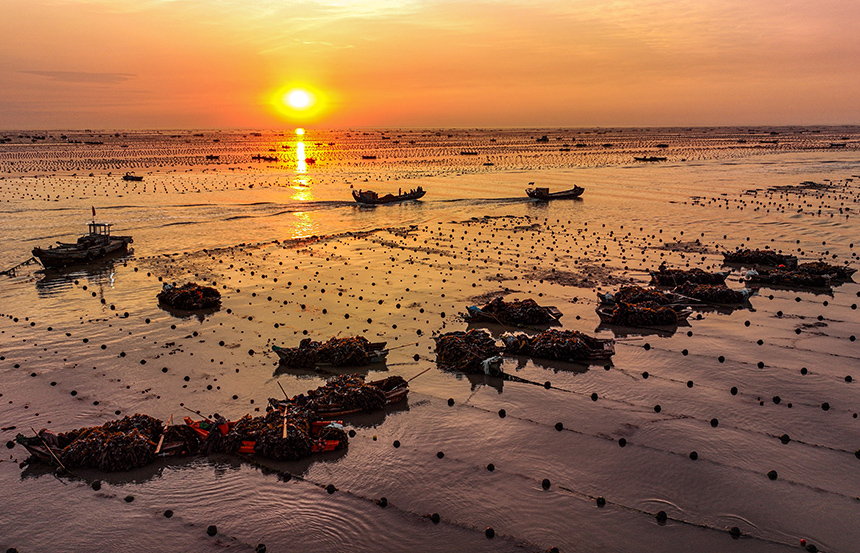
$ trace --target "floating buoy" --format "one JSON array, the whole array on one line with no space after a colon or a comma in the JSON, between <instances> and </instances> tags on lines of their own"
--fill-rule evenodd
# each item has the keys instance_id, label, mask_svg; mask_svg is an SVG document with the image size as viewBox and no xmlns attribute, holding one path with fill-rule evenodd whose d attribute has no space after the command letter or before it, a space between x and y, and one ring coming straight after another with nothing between
<instances>
[{"instance_id":1,"label":"floating buoy","mask_svg":"<svg viewBox=\"0 0 860 553\"><path fill-rule=\"evenodd\" d=\"M488 539L492 539L495 535L495 530L491 527L487 527L485 531L485 535Z\"/></svg>"},{"instance_id":2,"label":"floating buoy","mask_svg":"<svg viewBox=\"0 0 860 553\"><path fill-rule=\"evenodd\" d=\"M171 518L173 515L174 514L172 510L169 509L164 511L163 516L166 518Z\"/></svg>"},{"instance_id":3,"label":"floating buoy","mask_svg":"<svg viewBox=\"0 0 860 553\"><path fill-rule=\"evenodd\" d=\"M551 487L551 483L550 480L545 478L545 479L542 480L542 488L545 490L549 489Z\"/></svg>"},{"instance_id":4,"label":"floating buoy","mask_svg":"<svg viewBox=\"0 0 860 553\"><path fill-rule=\"evenodd\" d=\"M767 477L771 480L775 480L778 478L778 474L777 471L773 470L771 470L767 473Z\"/></svg>"},{"instance_id":5,"label":"floating buoy","mask_svg":"<svg viewBox=\"0 0 860 553\"><path fill-rule=\"evenodd\" d=\"M393 447L397 448L401 447L399 446L401 445L399 440L395 440L393 443Z\"/></svg>"},{"instance_id":6,"label":"floating buoy","mask_svg":"<svg viewBox=\"0 0 860 553\"><path fill-rule=\"evenodd\" d=\"M696 451L692 451L689 455L689 458L694 461L698 459L698 454Z\"/></svg>"},{"instance_id":7,"label":"floating buoy","mask_svg":"<svg viewBox=\"0 0 860 553\"><path fill-rule=\"evenodd\" d=\"M627 442L625 438L620 438L618 441L618 445L623 448L624 447L626 446Z\"/></svg>"},{"instance_id":8,"label":"floating buoy","mask_svg":"<svg viewBox=\"0 0 860 553\"><path fill-rule=\"evenodd\" d=\"M388 503L387 499L386 497L382 497L376 501L376 504L383 508L387 507Z\"/></svg>"},{"instance_id":9,"label":"floating buoy","mask_svg":"<svg viewBox=\"0 0 860 553\"><path fill-rule=\"evenodd\" d=\"M437 451L436 457L440 459L444 458L444 452L440 451L438 453Z\"/></svg>"},{"instance_id":10,"label":"floating buoy","mask_svg":"<svg viewBox=\"0 0 860 553\"><path fill-rule=\"evenodd\" d=\"M660 405L655 405L653 409L654 409L655 413L660 413L662 409Z\"/></svg>"},{"instance_id":11,"label":"floating buoy","mask_svg":"<svg viewBox=\"0 0 860 553\"><path fill-rule=\"evenodd\" d=\"M775 404L779 404L781 401L781 400L780 396L777 395L772 398L773 403Z\"/></svg>"},{"instance_id":12,"label":"floating buoy","mask_svg":"<svg viewBox=\"0 0 860 553\"><path fill-rule=\"evenodd\" d=\"M506 417L506 413L505 409L500 409L498 413L498 414L500 418L504 418Z\"/></svg>"},{"instance_id":13,"label":"floating buoy","mask_svg":"<svg viewBox=\"0 0 860 553\"><path fill-rule=\"evenodd\" d=\"M740 529L736 526L730 529L729 532L732 537L736 539L740 537L741 533Z\"/></svg>"},{"instance_id":14,"label":"floating buoy","mask_svg":"<svg viewBox=\"0 0 860 553\"><path fill-rule=\"evenodd\" d=\"M267 549L265 545L266 544L259 543L255 548L255 553L266 553Z\"/></svg>"},{"instance_id":15,"label":"floating buoy","mask_svg":"<svg viewBox=\"0 0 860 553\"><path fill-rule=\"evenodd\" d=\"M821 404L821 409L825 411L828 411L830 408L830 404L827 402L825 402Z\"/></svg>"},{"instance_id":16,"label":"floating buoy","mask_svg":"<svg viewBox=\"0 0 860 553\"><path fill-rule=\"evenodd\" d=\"M596 498L596 503L599 508L603 508L606 504L606 501L604 497L601 496Z\"/></svg>"},{"instance_id":17,"label":"floating buoy","mask_svg":"<svg viewBox=\"0 0 860 553\"><path fill-rule=\"evenodd\" d=\"M97 480L96 480L91 483L91 488L96 491L100 490L101 488L101 481Z\"/></svg>"},{"instance_id":18,"label":"floating buoy","mask_svg":"<svg viewBox=\"0 0 860 553\"><path fill-rule=\"evenodd\" d=\"M453 406L455 402L453 398L449 398L447 401L448 406Z\"/></svg>"},{"instance_id":19,"label":"floating buoy","mask_svg":"<svg viewBox=\"0 0 860 553\"><path fill-rule=\"evenodd\" d=\"M782 434L779 438L782 443L784 444L788 444L791 440L788 434Z\"/></svg>"},{"instance_id":20,"label":"floating buoy","mask_svg":"<svg viewBox=\"0 0 860 553\"><path fill-rule=\"evenodd\" d=\"M591 400L596 402L598 399L598 395L596 392L591 394Z\"/></svg>"},{"instance_id":21,"label":"floating buoy","mask_svg":"<svg viewBox=\"0 0 860 553\"><path fill-rule=\"evenodd\" d=\"M212 525L208 526L206 531L209 536L215 536L217 533L217 526L215 525Z\"/></svg>"},{"instance_id":22,"label":"floating buoy","mask_svg":"<svg viewBox=\"0 0 860 553\"><path fill-rule=\"evenodd\" d=\"M441 519L439 514L437 513L433 513L430 517L431 521L435 524L437 524L439 523Z\"/></svg>"},{"instance_id":23,"label":"floating buoy","mask_svg":"<svg viewBox=\"0 0 860 553\"><path fill-rule=\"evenodd\" d=\"M492 472L495 470L495 466L493 463L489 463L487 466L487 470L491 472ZM860 450L858 450L857 455L859 459L860 457Z\"/></svg>"},{"instance_id":24,"label":"floating buoy","mask_svg":"<svg viewBox=\"0 0 860 553\"><path fill-rule=\"evenodd\" d=\"M125 502L129 503L133 501L134 501L135 497L132 495L127 495L124 499Z\"/></svg>"},{"instance_id":25,"label":"floating buoy","mask_svg":"<svg viewBox=\"0 0 860 553\"><path fill-rule=\"evenodd\" d=\"M658 511L655 515L656 520L661 523L667 522L666 521L668 517L666 512L661 510L662 511Z\"/></svg>"},{"instance_id":26,"label":"floating buoy","mask_svg":"<svg viewBox=\"0 0 860 553\"><path fill-rule=\"evenodd\" d=\"M561 431L564 429L564 426L562 422L557 422L555 425L555 429L560 432Z\"/></svg>"},{"instance_id":27,"label":"floating buoy","mask_svg":"<svg viewBox=\"0 0 860 553\"><path fill-rule=\"evenodd\" d=\"M713 418L710 422L710 425L715 428L718 426L719 422L717 418Z\"/></svg>"},{"instance_id":28,"label":"floating buoy","mask_svg":"<svg viewBox=\"0 0 860 553\"><path fill-rule=\"evenodd\" d=\"M330 494L336 493L334 492L337 491L337 488L332 484L328 484L325 489Z\"/></svg>"}]
</instances>

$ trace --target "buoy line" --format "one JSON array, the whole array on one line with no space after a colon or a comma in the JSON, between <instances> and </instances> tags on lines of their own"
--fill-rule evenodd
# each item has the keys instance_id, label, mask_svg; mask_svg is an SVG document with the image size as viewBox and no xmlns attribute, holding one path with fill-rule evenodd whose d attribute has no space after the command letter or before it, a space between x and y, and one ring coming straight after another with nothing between
<instances>
[{"instance_id":1,"label":"buoy line","mask_svg":"<svg viewBox=\"0 0 860 553\"><path fill-rule=\"evenodd\" d=\"M639 442L630 442L623 437L616 441L613 437L607 435L593 434L569 427L562 424L560 429L557 422L555 428L558 432L567 431L581 436L595 438L606 441L617 442L621 448L632 445L653 451L686 458L691 458L691 453L682 453L664 449ZM818 492L826 493L850 499L857 499L857 497L790 480L782 479L786 482ZM715 465L744 472L761 477L761 473L753 470L709 459L702 459L696 452L695 460L703 460ZM547 428L547 424L525 417L512 416L517 420L531 423L535 425ZM463 405L488 413L494 413L488 409L463 402ZM668 418L675 420L690 420L693 418L685 415L673 415ZM503 409L497 413L503 418L511 416ZM856 456L856 453L838 449L833 451L849 453ZM747 431L742 428L728 426L732 430ZM766 433L760 433L770 437L780 438ZM831 449L826 446L811 446L826 449ZM435 396L431 396L437 399L442 399Z\"/></svg>"}]
</instances>

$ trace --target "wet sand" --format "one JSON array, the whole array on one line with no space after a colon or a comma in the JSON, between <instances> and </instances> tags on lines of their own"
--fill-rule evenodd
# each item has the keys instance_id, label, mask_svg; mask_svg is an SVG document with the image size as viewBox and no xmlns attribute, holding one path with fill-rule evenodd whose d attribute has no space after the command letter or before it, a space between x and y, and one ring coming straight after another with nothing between
<instances>
[{"instance_id":1,"label":"wet sand","mask_svg":"<svg viewBox=\"0 0 860 553\"><path fill-rule=\"evenodd\" d=\"M858 395L860 285L850 281L827 290L763 289L740 309L698 309L686 324L673 328L632 329L600 325L595 294L628 282L645 284L658 265L731 271L728 286L741 289L745 268L724 266L719 252L742 246L773 249L858 267L856 236L860 165L857 150L795 149L765 154L696 147L701 160L648 165L619 162L570 164L543 158L529 167L425 163L422 175L411 173L426 152L359 175L342 159L328 169L238 169L148 169L145 194L117 185L117 168L80 181L70 175L9 176L0 182L5 208L3 269L27 257L30 248L80 231L93 203L121 234L135 235L134 254L84 269L51 272L25 265L0 290L0 413L4 442L32 427L64 431L139 412L176 420L193 410L236 417L265 410L267 398L302 392L322 384L331 373L280 369L271 345L296 346L301 339L362 334L392 346L386 365L365 367L368 378L397 374L411 380L409 400L382 413L348 418L350 449L289 463L224 456L166 460L125 474L78 471L80 478L55 477L49 468L17 466L27 454L17 445L0 465L8 505L0 529L0 549L53 550L59 533L67 550L252 550L263 542L269 551L508 551L655 551L785 551L798 549L801 538L823 551L852 552L860 536L851 523L860 508ZM478 326L498 335L510 329L497 325L467 325L460 315L466 307L497 295L557 306L563 327L617 340L616 354L605 367L506 356L502 369L520 381L455 373L436 368L433 335ZM219 311L199 314L164 311L154 299L163 281L215 285L224 298ZM422 202L365 209L343 200L357 183L368 188L423 186L429 193ZM587 190L580 201L533 203L521 196L530 181L559 190L579 183ZM209 524L217 524L217 537L205 535Z\"/></svg>"}]
</instances>

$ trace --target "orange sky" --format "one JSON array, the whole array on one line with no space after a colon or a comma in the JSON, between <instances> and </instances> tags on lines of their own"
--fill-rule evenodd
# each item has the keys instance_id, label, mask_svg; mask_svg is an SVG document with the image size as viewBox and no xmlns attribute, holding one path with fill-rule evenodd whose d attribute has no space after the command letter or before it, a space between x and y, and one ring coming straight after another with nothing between
<instances>
[{"instance_id":1,"label":"orange sky","mask_svg":"<svg viewBox=\"0 0 860 553\"><path fill-rule=\"evenodd\" d=\"M429 0L329 1L249 0L0 0L0 129L129 128L275 128L298 125L322 127L376 126L446 127L860 124L860 10L856 0L620 0L445 1ZM292 116L273 109L271 99L290 85L308 86L322 100L311 115Z\"/></svg>"}]
</instances>

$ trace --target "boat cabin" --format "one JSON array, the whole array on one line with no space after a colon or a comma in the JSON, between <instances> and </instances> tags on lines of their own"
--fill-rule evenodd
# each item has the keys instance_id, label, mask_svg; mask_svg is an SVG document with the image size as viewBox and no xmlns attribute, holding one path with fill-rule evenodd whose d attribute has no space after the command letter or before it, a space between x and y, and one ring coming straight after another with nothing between
<instances>
[{"instance_id":1,"label":"boat cabin","mask_svg":"<svg viewBox=\"0 0 860 553\"><path fill-rule=\"evenodd\" d=\"M106 244L110 242L110 228L113 224L103 223L97 223L93 222L88 224L89 234L79 237L77 241L78 245L82 247L89 247L100 244Z\"/></svg>"}]
</instances>

